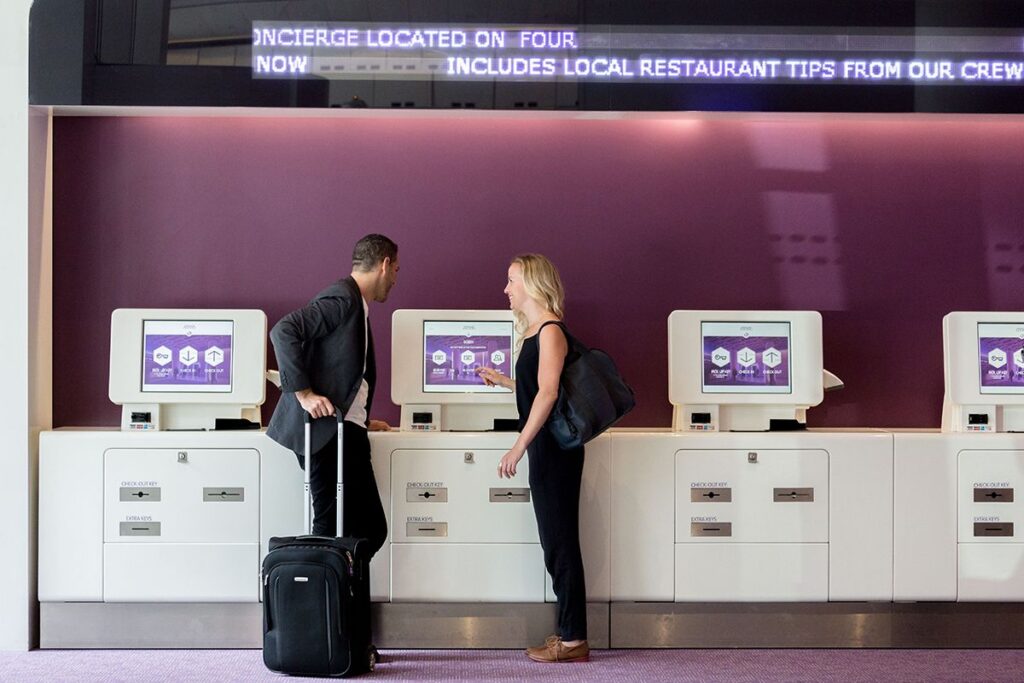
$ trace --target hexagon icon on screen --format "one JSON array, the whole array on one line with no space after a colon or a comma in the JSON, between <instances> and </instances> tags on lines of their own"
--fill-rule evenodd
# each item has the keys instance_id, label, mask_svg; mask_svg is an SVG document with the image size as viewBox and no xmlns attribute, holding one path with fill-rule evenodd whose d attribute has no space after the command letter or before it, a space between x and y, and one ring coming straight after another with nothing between
<instances>
[{"instance_id":1,"label":"hexagon icon on screen","mask_svg":"<svg viewBox=\"0 0 1024 683\"><path fill-rule=\"evenodd\" d=\"M781 362L781 353L773 347L770 347L762 352L762 362L766 367L773 368L777 367Z\"/></svg>"},{"instance_id":2,"label":"hexagon icon on screen","mask_svg":"<svg viewBox=\"0 0 1024 683\"><path fill-rule=\"evenodd\" d=\"M1005 366L1007 362L1007 355L1002 349L996 348L988 353L988 362L992 367L1001 368Z\"/></svg>"},{"instance_id":3,"label":"hexagon icon on screen","mask_svg":"<svg viewBox=\"0 0 1024 683\"><path fill-rule=\"evenodd\" d=\"M432 359L435 365L442 365L447 361L447 357L446 353L442 350L438 350L433 353Z\"/></svg>"},{"instance_id":4,"label":"hexagon icon on screen","mask_svg":"<svg viewBox=\"0 0 1024 683\"><path fill-rule=\"evenodd\" d=\"M167 347L162 345L153 350L153 361L160 366L165 366L172 361L172 351Z\"/></svg>"},{"instance_id":5,"label":"hexagon icon on screen","mask_svg":"<svg viewBox=\"0 0 1024 683\"><path fill-rule=\"evenodd\" d=\"M1015 365L1024 368L1024 348L1016 350L1013 356Z\"/></svg>"},{"instance_id":6,"label":"hexagon icon on screen","mask_svg":"<svg viewBox=\"0 0 1024 683\"><path fill-rule=\"evenodd\" d=\"M190 346L185 346L180 350L178 355L179 359L179 362L186 366L193 366L198 360L198 353L196 349Z\"/></svg>"},{"instance_id":7,"label":"hexagon icon on screen","mask_svg":"<svg viewBox=\"0 0 1024 683\"><path fill-rule=\"evenodd\" d=\"M745 347L737 351L737 362L743 367L750 367L756 362L757 356L755 352L749 348Z\"/></svg>"},{"instance_id":8,"label":"hexagon icon on screen","mask_svg":"<svg viewBox=\"0 0 1024 683\"><path fill-rule=\"evenodd\" d=\"M712 363L718 367L724 367L730 363L730 352L722 347L719 347L711 352L711 357Z\"/></svg>"},{"instance_id":9,"label":"hexagon icon on screen","mask_svg":"<svg viewBox=\"0 0 1024 683\"><path fill-rule=\"evenodd\" d=\"M207 349L204 354L204 358L207 365L215 367L220 365L224 360L224 350L216 346L212 346Z\"/></svg>"},{"instance_id":10,"label":"hexagon icon on screen","mask_svg":"<svg viewBox=\"0 0 1024 683\"><path fill-rule=\"evenodd\" d=\"M504 363L506 358L505 353L501 351L494 351L490 357L492 363L496 365L500 365Z\"/></svg>"},{"instance_id":11,"label":"hexagon icon on screen","mask_svg":"<svg viewBox=\"0 0 1024 683\"><path fill-rule=\"evenodd\" d=\"M463 364L468 365L474 363L476 357L473 351L466 351L462 352L460 358Z\"/></svg>"}]
</instances>

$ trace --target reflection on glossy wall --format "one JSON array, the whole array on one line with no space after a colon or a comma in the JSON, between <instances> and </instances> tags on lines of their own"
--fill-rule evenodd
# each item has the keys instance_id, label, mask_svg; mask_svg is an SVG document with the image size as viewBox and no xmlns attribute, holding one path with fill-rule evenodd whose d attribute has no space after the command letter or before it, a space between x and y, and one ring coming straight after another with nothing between
<instances>
[{"instance_id":1,"label":"reflection on glossy wall","mask_svg":"<svg viewBox=\"0 0 1024 683\"><path fill-rule=\"evenodd\" d=\"M390 312L397 308L498 308L508 304L502 292L508 259L518 252L543 251L560 267L567 289L567 323L580 338L611 353L637 391L638 403L625 426L668 426L666 318L679 308L818 309L824 316L825 365L847 383L810 414L812 426L938 426L942 396L941 317L950 310L1024 309L1024 121L1018 117L742 115L640 115L622 118L487 115L475 117L293 118L58 118L54 124L54 422L56 426L117 424L119 412L107 399L108 319L116 307L254 307L266 310L271 323L347 271L353 241L366 232L385 232L399 243L403 269L390 301L370 308L380 370L375 416L397 422L399 412L390 402ZM268 391L268 409L278 396Z\"/></svg>"}]
</instances>

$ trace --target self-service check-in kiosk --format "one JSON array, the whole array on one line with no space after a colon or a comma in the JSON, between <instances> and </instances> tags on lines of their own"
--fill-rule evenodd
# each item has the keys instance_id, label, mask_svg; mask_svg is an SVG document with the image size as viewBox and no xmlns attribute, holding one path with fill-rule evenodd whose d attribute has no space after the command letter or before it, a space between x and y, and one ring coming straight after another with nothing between
<instances>
[{"instance_id":1,"label":"self-service check-in kiosk","mask_svg":"<svg viewBox=\"0 0 1024 683\"><path fill-rule=\"evenodd\" d=\"M109 400L122 407L121 430L126 431L196 431L217 429L217 420L249 420L259 427L259 407L265 399L266 341L267 320L262 311L116 309L111 316L109 387Z\"/></svg>"},{"instance_id":2,"label":"self-service check-in kiosk","mask_svg":"<svg viewBox=\"0 0 1024 683\"><path fill-rule=\"evenodd\" d=\"M269 536L293 534L301 528L301 476L292 453L271 442L258 428L258 408L265 398L266 316L259 310L215 310L119 309L111 315L110 400L122 406L121 429L61 429L40 435L39 586L41 641L42 647L211 647L251 645L259 636L259 567Z\"/></svg>"},{"instance_id":3,"label":"self-service check-in kiosk","mask_svg":"<svg viewBox=\"0 0 1024 683\"><path fill-rule=\"evenodd\" d=\"M499 460L515 442L517 413L512 390L486 386L476 373L481 366L492 367L513 378L517 343L512 314L508 311L401 310L394 312L392 327L392 400L401 407L402 423L399 431L370 433L373 463L377 479L391 482L383 504L389 515L390 539L379 555L390 561L373 575L375 599L401 603L541 603L555 600L544 566L530 494L528 457L521 460L515 479L500 479L496 471ZM608 440L606 436L588 444L581 508L584 559L590 598L608 600L607 528L608 524L607 489Z\"/></svg>"},{"instance_id":4,"label":"self-service check-in kiosk","mask_svg":"<svg viewBox=\"0 0 1024 683\"><path fill-rule=\"evenodd\" d=\"M1024 545L1021 541L1024 505L1014 494L1024 483L1024 371L1024 313L992 312L953 312L943 318L944 380L945 389L941 433L895 433L895 496L894 593L897 600L938 601L1024 601Z\"/></svg>"},{"instance_id":5,"label":"self-service check-in kiosk","mask_svg":"<svg viewBox=\"0 0 1024 683\"><path fill-rule=\"evenodd\" d=\"M661 433L616 433L612 441L611 595L613 601L682 602L811 602L892 599L892 436L879 431L822 431L805 429L805 411L821 402L824 388L839 382L822 369L821 318L817 312L675 311L669 317L669 398L674 407L673 431ZM622 631L621 644L643 643L643 623L624 621L637 627L635 640Z\"/></svg>"}]
</instances>

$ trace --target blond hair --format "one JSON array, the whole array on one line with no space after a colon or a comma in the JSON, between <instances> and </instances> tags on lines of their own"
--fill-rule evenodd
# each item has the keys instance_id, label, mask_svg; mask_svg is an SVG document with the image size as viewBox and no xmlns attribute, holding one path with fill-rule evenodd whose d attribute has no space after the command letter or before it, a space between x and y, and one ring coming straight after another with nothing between
<instances>
[{"instance_id":1,"label":"blond hair","mask_svg":"<svg viewBox=\"0 0 1024 683\"><path fill-rule=\"evenodd\" d=\"M524 288L528 296L540 304L560 320L564 317L564 288L557 269L547 257L539 254L521 254L512 259L512 263L520 266L522 272ZM518 341L517 346L521 345L527 325L526 317L517 310L514 314Z\"/></svg>"}]
</instances>

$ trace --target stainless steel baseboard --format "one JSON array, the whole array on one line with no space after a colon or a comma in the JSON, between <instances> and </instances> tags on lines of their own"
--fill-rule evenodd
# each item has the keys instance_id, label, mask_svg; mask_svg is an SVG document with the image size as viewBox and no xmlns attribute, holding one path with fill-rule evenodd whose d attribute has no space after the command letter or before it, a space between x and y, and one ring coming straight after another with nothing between
<instances>
[{"instance_id":1,"label":"stainless steel baseboard","mask_svg":"<svg viewBox=\"0 0 1024 683\"><path fill-rule=\"evenodd\" d=\"M550 603L497 604L493 603L440 603L428 604L381 603L372 605L376 645L383 648L467 648L482 649L523 648L540 644L549 635L555 632L557 618L555 605ZM587 610L589 643L592 648L609 648L609 603L590 603Z\"/></svg>"},{"instance_id":2,"label":"stainless steel baseboard","mask_svg":"<svg viewBox=\"0 0 1024 683\"><path fill-rule=\"evenodd\" d=\"M1024 648L1024 603L592 603L587 606L590 646L599 648ZM40 608L40 647L65 649L260 648L262 639L261 604L131 603L41 603ZM554 630L556 616L554 604L437 603L433 604L377 603L373 605L374 642L381 648L521 648L539 643Z\"/></svg>"},{"instance_id":3,"label":"stainless steel baseboard","mask_svg":"<svg viewBox=\"0 0 1024 683\"><path fill-rule=\"evenodd\" d=\"M258 603L55 603L45 602L40 604L40 647L44 649L215 649L258 648L262 646L262 605Z\"/></svg>"},{"instance_id":4,"label":"stainless steel baseboard","mask_svg":"<svg viewBox=\"0 0 1024 683\"><path fill-rule=\"evenodd\" d=\"M617 648L1024 648L1024 603L612 603L610 607L611 647Z\"/></svg>"},{"instance_id":5,"label":"stainless steel baseboard","mask_svg":"<svg viewBox=\"0 0 1024 683\"><path fill-rule=\"evenodd\" d=\"M159 649L163 648L206 649L262 648L262 605L254 603L41 603L40 608L40 647L44 649ZM521 648L542 643L545 637L553 632L556 621L555 605L546 603L438 603L434 604L376 603L372 606L375 645L383 648ZM588 628L591 647L607 649L609 641L609 605L605 603L588 604Z\"/></svg>"}]
</instances>

